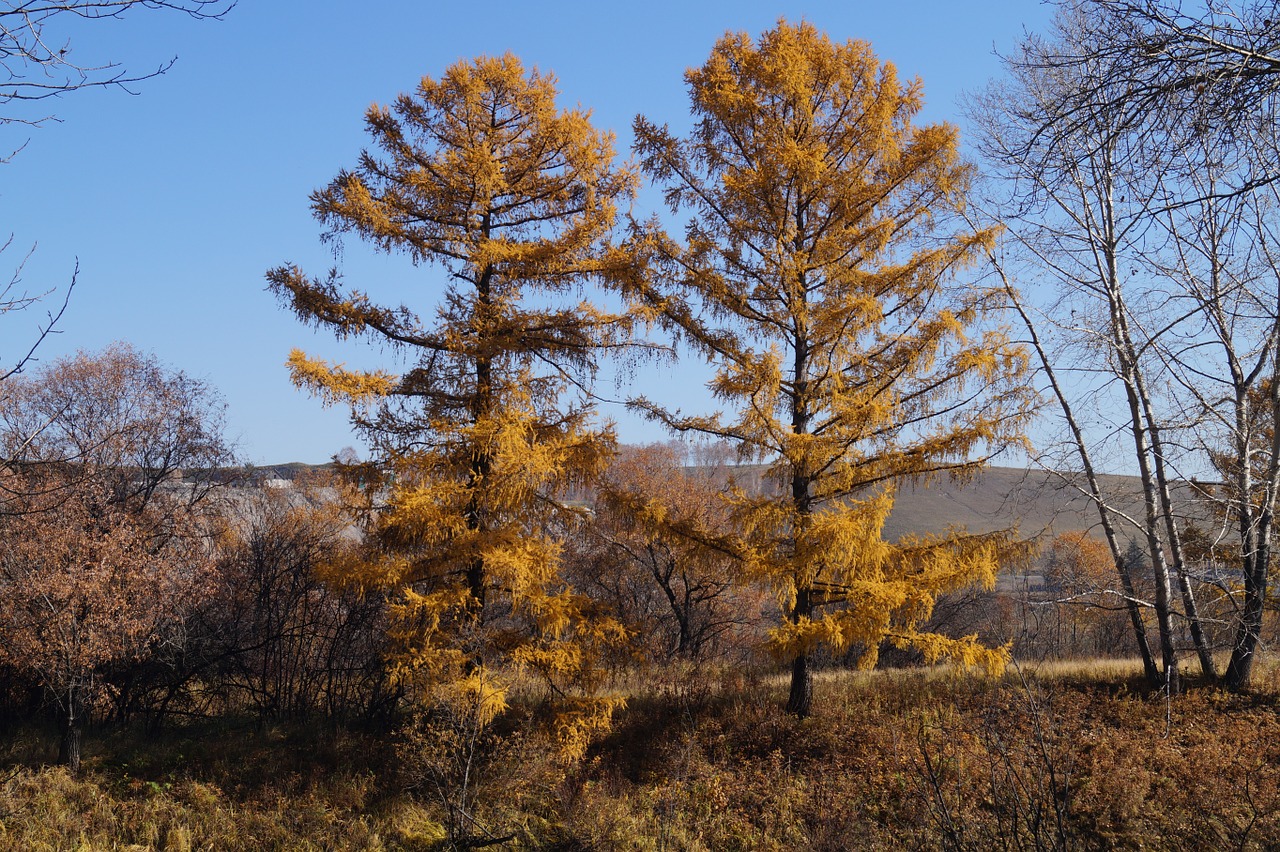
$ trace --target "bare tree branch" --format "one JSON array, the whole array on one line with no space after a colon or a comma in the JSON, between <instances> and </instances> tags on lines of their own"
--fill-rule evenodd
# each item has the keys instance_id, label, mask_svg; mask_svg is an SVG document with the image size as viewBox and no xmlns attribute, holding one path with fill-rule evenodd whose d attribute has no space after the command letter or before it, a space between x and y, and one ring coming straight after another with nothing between
<instances>
[{"instance_id":1,"label":"bare tree branch","mask_svg":"<svg viewBox=\"0 0 1280 852\"><path fill-rule=\"evenodd\" d=\"M112 61L82 60L74 51L70 38L61 34L58 24L62 19L97 20L121 18L135 9L165 10L182 13L197 19L222 19L235 5L237 0L45 0L0 0L0 125L12 123L37 125L49 120L50 116L26 118L14 114L6 109L22 102L39 101L87 88L117 88L132 93L132 85L165 73L176 62L176 56L161 63L153 70L135 73Z\"/></svg>"}]
</instances>

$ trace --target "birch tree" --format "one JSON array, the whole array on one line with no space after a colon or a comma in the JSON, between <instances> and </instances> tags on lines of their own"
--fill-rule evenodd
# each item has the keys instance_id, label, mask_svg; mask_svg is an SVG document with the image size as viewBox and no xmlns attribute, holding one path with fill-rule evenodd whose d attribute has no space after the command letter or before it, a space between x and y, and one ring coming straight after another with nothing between
<instances>
[{"instance_id":1,"label":"birch tree","mask_svg":"<svg viewBox=\"0 0 1280 852\"><path fill-rule=\"evenodd\" d=\"M1163 684L1178 690L1177 650L1185 629L1205 677L1216 679L1211 637L1197 597L1195 573L1186 556L1181 525L1201 512L1204 494L1187 499L1192 478L1211 469L1212 447L1232 446L1246 458L1260 450L1249 420L1249 401L1273 369L1276 311L1266 256L1272 213L1262 194L1273 180L1276 160L1266 130L1273 126L1272 72L1265 54L1253 52L1272 25L1256 3L1243 10L1212 2L1197 17L1170 3L1090 0L1063 4L1050 34L1030 37L1005 61L1009 77L975 100L973 114L983 131L980 147L1007 191L992 202L1010 228L1009 251L990 255L1018 304L1040 361L1042 374L1057 401L1116 564L1140 649L1147 643L1140 607L1152 605L1159 634ZM1143 489L1143 516L1134 519L1116 510L1097 483L1098 462L1135 468ZM1125 528L1142 535L1154 573L1155 600L1137 601L1119 542ZM1270 522L1246 507L1237 524L1246 589L1258 587L1258 535ZM1244 616L1236 648L1253 647L1246 636L1256 619ZM1242 478L1230 490L1266 488L1235 467ZM1241 661L1233 659L1226 680L1241 685ZM1011 289L1017 276L1030 286L1024 298ZM1123 429L1127 450L1114 440Z\"/></svg>"}]
</instances>

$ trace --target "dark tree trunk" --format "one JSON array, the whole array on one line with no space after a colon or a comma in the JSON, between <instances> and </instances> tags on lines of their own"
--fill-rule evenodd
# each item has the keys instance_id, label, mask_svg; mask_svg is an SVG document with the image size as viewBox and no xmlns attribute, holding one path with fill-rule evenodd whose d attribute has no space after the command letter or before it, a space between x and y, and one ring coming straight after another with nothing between
<instances>
[{"instance_id":1,"label":"dark tree trunk","mask_svg":"<svg viewBox=\"0 0 1280 852\"><path fill-rule=\"evenodd\" d=\"M802 653L794 658L792 665L792 672L789 696L786 708L787 712L800 718L807 718L811 712L813 686L808 654Z\"/></svg>"},{"instance_id":2,"label":"dark tree trunk","mask_svg":"<svg viewBox=\"0 0 1280 852\"><path fill-rule=\"evenodd\" d=\"M68 692L67 705L64 709L62 721L62 733L59 750L58 763L67 766L71 773L78 773L81 763L81 750L82 726L79 704L79 698L73 689Z\"/></svg>"},{"instance_id":3,"label":"dark tree trunk","mask_svg":"<svg viewBox=\"0 0 1280 852\"><path fill-rule=\"evenodd\" d=\"M1233 691L1241 691L1249 686L1261 632L1266 592L1270 548L1266 545L1256 548L1244 573L1245 597L1243 609L1237 629L1232 655L1224 679L1226 687ZM1263 527L1269 527L1271 513L1264 510Z\"/></svg>"},{"instance_id":4,"label":"dark tree trunk","mask_svg":"<svg viewBox=\"0 0 1280 852\"><path fill-rule=\"evenodd\" d=\"M809 653L800 651L793 660L790 690L786 711L790 714L806 719L811 713L813 687ZM809 618L812 614L812 599L809 589L802 589L797 594L797 600L791 616L793 622L798 623L801 618Z\"/></svg>"}]
</instances>

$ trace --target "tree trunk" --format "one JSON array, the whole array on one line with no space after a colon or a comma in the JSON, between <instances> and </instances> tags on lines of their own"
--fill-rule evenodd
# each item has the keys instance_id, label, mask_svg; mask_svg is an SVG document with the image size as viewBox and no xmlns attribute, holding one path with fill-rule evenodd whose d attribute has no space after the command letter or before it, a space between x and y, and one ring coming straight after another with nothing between
<instances>
[{"instance_id":1,"label":"tree trunk","mask_svg":"<svg viewBox=\"0 0 1280 852\"><path fill-rule=\"evenodd\" d=\"M60 764L67 766L71 773L78 773L81 763L81 725L77 722L69 722L65 725L61 742L58 760Z\"/></svg>"},{"instance_id":2,"label":"tree trunk","mask_svg":"<svg viewBox=\"0 0 1280 852\"><path fill-rule=\"evenodd\" d=\"M1271 425L1269 456L1256 528L1249 522L1253 520L1252 505L1251 460L1247 439L1241 442L1240 462L1243 490L1240 498L1241 513L1245 600L1242 615L1237 628L1231 659L1224 679L1227 687L1233 691L1243 690L1249 686L1260 637L1269 573L1275 518L1274 509L1280 489L1280 358L1274 355L1273 372L1268 393ZM1280 316L1272 330L1274 338L1280 338ZM1237 431L1247 432L1247 425L1241 425ZM1247 406L1247 394L1239 401Z\"/></svg>"},{"instance_id":3,"label":"tree trunk","mask_svg":"<svg viewBox=\"0 0 1280 852\"><path fill-rule=\"evenodd\" d=\"M791 428L794 435L808 435L810 416L808 375L810 348L803 312L798 312L795 325L793 368L794 394L791 400ZM811 504L811 478L806 459L793 459L791 471L792 505L796 514L793 546L799 550L808 533ZM788 713L804 719L810 715L812 702L812 676L808 650L801 650L793 660L790 691L786 709ZM795 625L811 618L814 610L812 592L814 573L811 565L793 566L793 576L797 577L796 601L790 618ZM796 250L801 248L800 235L805 233L803 210L796 209ZM797 290L800 304L804 305L806 289L802 272Z\"/></svg>"},{"instance_id":4,"label":"tree trunk","mask_svg":"<svg viewBox=\"0 0 1280 852\"><path fill-rule=\"evenodd\" d=\"M787 713L806 719L811 712L813 685L808 651L801 651L793 658L790 691L786 709ZM799 623L801 618L807 619L811 617L813 609L810 589L805 588L798 591L796 602L791 615L792 623Z\"/></svg>"},{"instance_id":5,"label":"tree trunk","mask_svg":"<svg viewBox=\"0 0 1280 852\"><path fill-rule=\"evenodd\" d=\"M1237 629L1231 658L1225 676L1225 684L1232 692L1246 689L1250 683L1261 632L1271 549L1269 546L1273 513L1268 508L1262 511L1261 527L1265 534L1258 537L1262 540L1256 548L1244 573L1245 597L1243 611Z\"/></svg>"},{"instance_id":6,"label":"tree trunk","mask_svg":"<svg viewBox=\"0 0 1280 852\"><path fill-rule=\"evenodd\" d=\"M1163 685L1171 695L1179 693L1180 683L1171 612L1172 583L1160 530L1162 517L1155 473L1152 469L1152 432L1157 425L1149 419L1150 404L1142 378L1142 366L1130 332L1128 310L1121 287L1117 261L1117 242L1111 173L1107 172L1102 212L1105 229L1103 249L1104 266L1101 282L1108 303L1110 344L1116 363L1116 375L1121 380L1129 410L1129 423L1143 494L1145 532L1155 581L1155 604L1163 670Z\"/></svg>"},{"instance_id":7,"label":"tree trunk","mask_svg":"<svg viewBox=\"0 0 1280 852\"><path fill-rule=\"evenodd\" d=\"M1163 685L1172 696L1180 693L1180 681L1175 644L1174 646L1171 602L1172 586L1169 568L1164 555L1164 544L1160 537L1158 512L1154 478L1151 472L1145 443L1143 425L1135 410L1134 418L1131 424L1139 463L1140 479L1143 487L1147 546L1152 564L1155 587L1155 605L1163 671ZM1132 392L1130 398L1131 405L1135 405Z\"/></svg>"},{"instance_id":8,"label":"tree trunk","mask_svg":"<svg viewBox=\"0 0 1280 852\"><path fill-rule=\"evenodd\" d=\"M1160 678L1137 599L1128 556L1121 551L1118 537L1097 475L1083 430L1075 416L1074 409L1059 381L1057 372L1034 323L1026 311L1016 290L1006 277L1004 268L994 254L988 254L989 259L1004 283L1006 292L1023 322L1041 364L1042 369L1059 404L1070 431L1085 474L1090 497L1098 510L1101 525L1121 583L1127 612L1144 669L1144 674L1148 682L1157 683Z\"/></svg>"},{"instance_id":9,"label":"tree trunk","mask_svg":"<svg viewBox=\"0 0 1280 852\"><path fill-rule=\"evenodd\" d=\"M1184 606L1185 614L1193 642L1204 676L1212 682L1217 680L1217 674L1192 587L1187 573L1184 554L1174 514L1168 481L1165 469L1163 444L1149 395L1140 372L1135 372L1135 382L1142 402L1144 415L1148 425L1160 511L1164 518L1169 550Z\"/></svg>"},{"instance_id":10,"label":"tree trunk","mask_svg":"<svg viewBox=\"0 0 1280 852\"><path fill-rule=\"evenodd\" d=\"M1264 598L1264 586L1260 586L1253 571L1245 574L1245 600L1230 661L1224 679L1226 687L1233 691L1241 691L1249 685L1256 656L1256 650L1261 630Z\"/></svg>"},{"instance_id":11,"label":"tree trunk","mask_svg":"<svg viewBox=\"0 0 1280 852\"><path fill-rule=\"evenodd\" d=\"M800 718L810 717L811 711L813 686L812 681L812 674L807 653L799 653L792 662L792 672L789 696L785 711Z\"/></svg>"},{"instance_id":12,"label":"tree trunk","mask_svg":"<svg viewBox=\"0 0 1280 852\"><path fill-rule=\"evenodd\" d=\"M1127 557L1122 556L1116 560L1116 565L1121 581L1123 591L1126 597L1126 607L1142 660L1146 680L1153 683L1159 679L1159 673L1147 638L1145 625L1136 600L1136 591ZM1111 540L1113 554L1118 553L1118 544ZM1112 539L1114 539L1114 531L1110 529L1109 519L1107 525Z\"/></svg>"},{"instance_id":13,"label":"tree trunk","mask_svg":"<svg viewBox=\"0 0 1280 852\"><path fill-rule=\"evenodd\" d=\"M467 484L469 496L465 514L467 529L471 531L483 531L486 525L479 489L487 487L493 463L493 455L488 449L473 445ZM479 347L474 362L476 385L470 412L472 425L480 424L493 414L493 364L491 354L483 347ZM471 615L478 624L484 617L487 578L484 558L476 557L469 562L465 576L470 597L469 606ZM482 326L491 320L493 266L487 264L477 282L477 302L473 317L478 318ZM491 214L487 211L482 218L482 232L487 240L491 233ZM476 657L469 662L469 667L482 662Z\"/></svg>"},{"instance_id":14,"label":"tree trunk","mask_svg":"<svg viewBox=\"0 0 1280 852\"><path fill-rule=\"evenodd\" d=\"M79 696L73 686L67 693L67 705L64 709L62 721L62 733L59 750L58 760L59 764L67 766L71 773L78 773L81 763L81 742L82 734Z\"/></svg>"}]
</instances>

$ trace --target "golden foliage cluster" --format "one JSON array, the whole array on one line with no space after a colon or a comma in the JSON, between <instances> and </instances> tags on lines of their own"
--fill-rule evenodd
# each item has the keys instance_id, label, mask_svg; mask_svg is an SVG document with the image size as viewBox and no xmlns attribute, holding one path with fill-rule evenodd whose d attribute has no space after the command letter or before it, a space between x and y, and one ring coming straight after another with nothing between
<instances>
[{"instance_id":1,"label":"golden foliage cluster","mask_svg":"<svg viewBox=\"0 0 1280 852\"><path fill-rule=\"evenodd\" d=\"M733 412L727 416L686 416L644 399L642 408L676 429L727 439L771 467L776 491L733 496L739 555L754 576L774 589L789 621L772 633L776 651L799 665L819 645L842 649L861 643L868 666L883 641L916 646L931 661L945 658L998 671L1008 655L918 630L937 595L967 583L992 583L1001 551L995 538L976 545L959 534L928 542L886 542L881 535L896 482L966 474L1019 437L1030 412L1025 355L1002 328L983 324L982 313L1000 302L999 292L953 280L993 242L996 229L969 231L958 222L972 170L959 156L956 129L947 125L914 125L921 104L919 82L902 84L892 64L881 64L865 42L834 43L810 24L780 24L757 39L729 34L716 45L707 63L686 73L696 127L684 140L642 116L634 122L642 168L664 188L673 213L691 213L681 244L652 222L641 233L655 272L631 296L661 308L664 322L717 370L711 388Z\"/></svg>"},{"instance_id":2,"label":"golden foliage cluster","mask_svg":"<svg viewBox=\"0 0 1280 852\"><path fill-rule=\"evenodd\" d=\"M368 335L394 347L411 365L403 374L352 371L295 353L289 360L295 382L329 401L348 403L379 454L385 479L366 504L367 548L339 567L360 587L393 590L394 637L400 649L394 668L402 683L429 694L440 681L478 697L482 726L502 710L510 680L523 670L585 702L558 722L567 751L582 751L582 732L603 726L614 702L592 698L599 684L594 659L600 649L626 640L624 628L560 579L561 536L581 520L557 500L561 492L600 473L614 440L609 430L591 424L591 412L569 392L591 378L599 349L621 342L634 319L596 309L576 295L586 282L609 275L626 257L609 243L619 203L628 203L636 188L636 175L615 165L611 136L594 131L585 112L557 108L554 77L526 69L510 54L458 63L387 107L374 106L365 119L375 147L313 197L315 215L335 233L352 232L388 252L444 267L450 280L433 313L377 306L363 293L345 289L336 275L318 281L287 265L270 273L271 284L300 316L341 336Z\"/></svg>"},{"instance_id":3,"label":"golden foliage cluster","mask_svg":"<svg viewBox=\"0 0 1280 852\"><path fill-rule=\"evenodd\" d=\"M937 596L971 583L992 584L1003 540L952 535L890 544L881 536L896 481L967 473L1018 436L1028 407L1022 351L981 315L999 303L997 292L954 284L955 273L992 244L996 232L956 226L971 176L950 125L914 125L922 94L861 42L835 44L810 25L781 23L758 38L726 35L705 65L686 74L697 127L685 140L642 117L636 120L638 167L663 188L673 212L693 214L680 243L652 219L616 239L618 212L635 198L639 172L614 163L613 138L592 128L586 112L556 107L555 80L507 55L460 62L365 117L373 145L311 198L330 239L349 234L448 274L431 307L383 306L333 273L316 279L287 264L267 274L272 288L303 320L345 337L363 336L392 349L407 366L400 374L352 370L293 353L293 380L329 402L347 403L375 452L383 479L365 493L365 551L331 569L359 587L392 590L397 677L426 696L444 682L480 701L482 725L493 721L516 678L539 675L564 710L557 723L566 753L582 754L589 734L604 728L617 702L602 697L602 661L630 638L621 621L567 582L563 544L590 518L564 501L576 487L611 493L612 511L634 509L637 528L610 532L609 548L677 546L647 568L669 599L703 592L701 618L725 583L745 580L772 592L786 615L770 642L782 657L804 659L820 647L860 648L870 666L883 642L918 649L930 663L944 660L999 671L1007 652L922 631ZM764 460L771 469L764 492L730 487L723 511L704 513L652 489L630 494L599 482L615 450L611 428L596 421L589 390L599 357L611 350L652 347L635 333L654 322L714 364L713 392L735 412L730 416L680 416L647 399L634 404L676 429L729 441L742 459ZM625 308L611 313L582 298L588 284L620 293ZM686 621L695 613L677 602L672 615Z\"/></svg>"}]
</instances>

